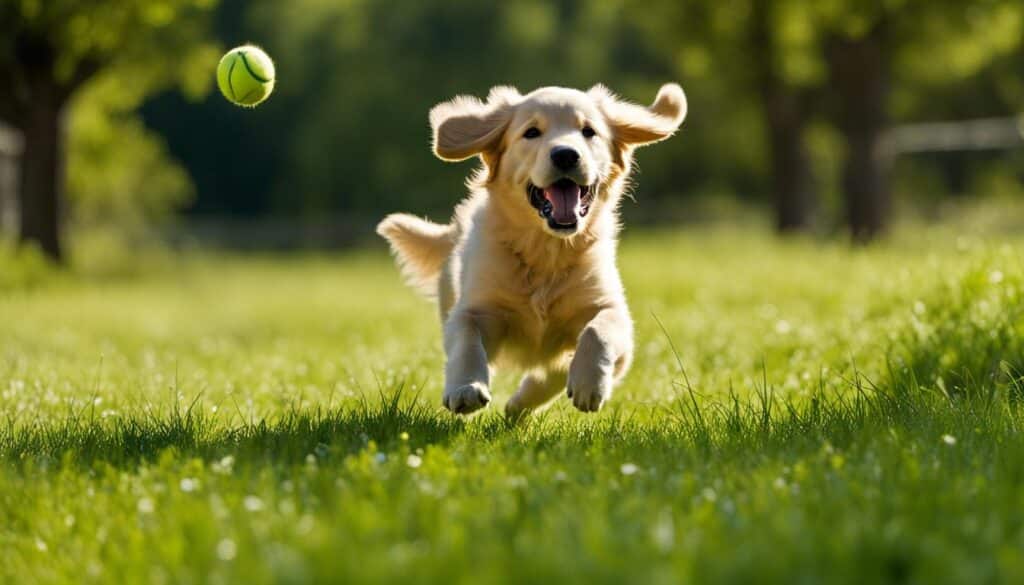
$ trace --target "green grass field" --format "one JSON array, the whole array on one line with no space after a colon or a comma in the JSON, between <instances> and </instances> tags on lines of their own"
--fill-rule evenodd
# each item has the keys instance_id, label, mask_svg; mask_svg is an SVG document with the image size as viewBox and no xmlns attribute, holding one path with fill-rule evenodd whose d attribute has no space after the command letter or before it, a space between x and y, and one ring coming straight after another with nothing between
<instances>
[{"instance_id":1,"label":"green grass field","mask_svg":"<svg viewBox=\"0 0 1024 585\"><path fill-rule=\"evenodd\" d=\"M62 279L0 293L0 577L4 583L536 582L635 583L1018 583L1024 581L1024 453L1021 374L1024 369L1024 270L1018 245L923 230L866 250L717 229L680 234L627 232L620 261L637 325L637 356L631 373L602 413L583 416L563 397L546 413L522 426L508 426L499 414L517 375L502 371L493 385L499 402L477 417L457 420L440 407L442 356L434 308L403 287L383 249L334 256L195 257L132 279Z\"/></svg>"}]
</instances>

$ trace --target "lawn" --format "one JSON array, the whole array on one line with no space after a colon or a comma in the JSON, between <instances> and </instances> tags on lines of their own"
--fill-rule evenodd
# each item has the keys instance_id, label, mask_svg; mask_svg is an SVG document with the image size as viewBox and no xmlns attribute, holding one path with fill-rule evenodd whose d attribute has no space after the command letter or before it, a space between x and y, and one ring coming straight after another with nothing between
<instances>
[{"instance_id":1,"label":"lawn","mask_svg":"<svg viewBox=\"0 0 1024 585\"><path fill-rule=\"evenodd\" d=\"M1021 374L1024 369L1024 270L1018 244L923 229L866 249L810 240L779 241L758 230L627 231L620 260L638 332L634 369L601 414L578 414L562 396L549 411L517 427L505 424L500 407L514 389L515 372L499 372L494 385L498 403L476 417L458 420L440 407L442 357L435 308L403 287L383 248L334 255L192 256L132 278L64 279L0 291L0 583L536 582L635 583L1018 583L1024 581L1024 453Z\"/></svg>"}]
</instances>

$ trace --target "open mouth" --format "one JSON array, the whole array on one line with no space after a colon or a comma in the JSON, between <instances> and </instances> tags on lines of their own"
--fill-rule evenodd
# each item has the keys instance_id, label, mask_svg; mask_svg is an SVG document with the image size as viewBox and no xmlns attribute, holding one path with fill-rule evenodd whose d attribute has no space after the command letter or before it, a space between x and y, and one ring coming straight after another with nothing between
<instances>
[{"instance_id":1,"label":"open mouth","mask_svg":"<svg viewBox=\"0 0 1024 585\"><path fill-rule=\"evenodd\" d=\"M532 206L537 210L540 217L547 220L548 225L552 230L571 233L577 229L580 219L586 216L589 211L593 198L593 187L589 185L580 185L568 178L563 178L544 188L538 187L531 183L527 184L527 192Z\"/></svg>"}]
</instances>

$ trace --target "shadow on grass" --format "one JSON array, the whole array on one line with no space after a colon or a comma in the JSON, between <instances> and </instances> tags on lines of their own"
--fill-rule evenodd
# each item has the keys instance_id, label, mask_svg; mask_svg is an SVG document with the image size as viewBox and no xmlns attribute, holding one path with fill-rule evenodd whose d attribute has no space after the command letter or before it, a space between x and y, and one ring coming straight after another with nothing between
<instances>
[{"instance_id":1,"label":"shadow on grass","mask_svg":"<svg viewBox=\"0 0 1024 585\"><path fill-rule=\"evenodd\" d=\"M362 399L355 404L329 410L289 411L274 420L263 419L229 426L204 412L198 399L186 408L174 408L165 413L148 413L139 417L121 417L99 420L90 414L72 415L59 424L18 424L11 422L0 433L0 460L11 462L58 461L62 464L88 465L97 461L128 466L154 459L165 450L173 449L184 455L206 459L221 457L228 453L241 460L302 461L310 454L330 447L333 451L356 452L372 441L383 447L398 441L403 432L429 443L443 443L466 431L466 421L440 413L408 395L400 387L377 402Z\"/></svg>"},{"instance_id":2,"label":"shadow on grass","mask_svg":"<svg viewBox=\"0 0 1024 585\"><path fill-rule=\"evenodd\" d=\"M871 432L884 433L900 429L936 436L954 429L971 430L978 440L993 440L1020 427L1020 410L1007 392L956 399L916 386L880 388L857 376L846 391L821 388L809 399L794 400L778 394L766 381L752 400L744 400L731 393L726 400L699 399L692 388L681 384L676 399L665 406L619 407L598 417L542 415L515 425L493 411L466 421L396 390L377 401L362 401L330 410L291 411L276 419L226 426L195 406L137 418L126 417L103 421L88 417L70 417L60 424L10 425L0 431L0 461L16 467L87 466L102 463L128 468L155 460L168 449L183 457L212 461L231 454L240 464L298 466L312 454L328 460L365 450L371 442L384 451L395 449L405 436L411 437L410 446L462 443L472 449L479 446L534 451L560 451L568 455L593 451L634 456L645 453L676 454L682 460L705 460L712 457L751 458L785 452L795 455L820 448L824 442L843 448Z\"/></svg>"}]
</instances>

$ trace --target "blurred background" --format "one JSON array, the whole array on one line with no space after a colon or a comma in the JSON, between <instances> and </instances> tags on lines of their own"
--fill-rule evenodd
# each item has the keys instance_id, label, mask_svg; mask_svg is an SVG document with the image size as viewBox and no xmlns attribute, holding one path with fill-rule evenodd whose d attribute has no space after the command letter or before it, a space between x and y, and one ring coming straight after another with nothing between
<instances>
[{"instance_id":1,"label":"blurred background","mask_svg":"<svg viewBox=\"0 0 1024 585\"><path fill-rule=\"evenodd\" d=\"M1018 0L817 0L560 0L554 1L406 0L0 0L0 235L5 252L74 263L88 249L117 258L151 248L205 246L250 249L333 248L366 242L381 214L401 209L443 220L464 193L462 184L472 165L444 165L430 154L427 112L432 105L459 93L484 95L493 84L512 84L525 91L547 84L584 88L601 81L628 99L648 103L662 82L678 80L688 93L690 115L678 137L640 153L636 201L624 202L627 225L741 221L787 233L870 242L904 219L942 221L967 204L986 200L997 219L1024 197L1020 112L1024 112L1024 4ZM245 42L260 44L277 61L278 81L274 95L254 111L231 106L214 89L215 66L223 50Z\"/></svg>"}]
</instances>

